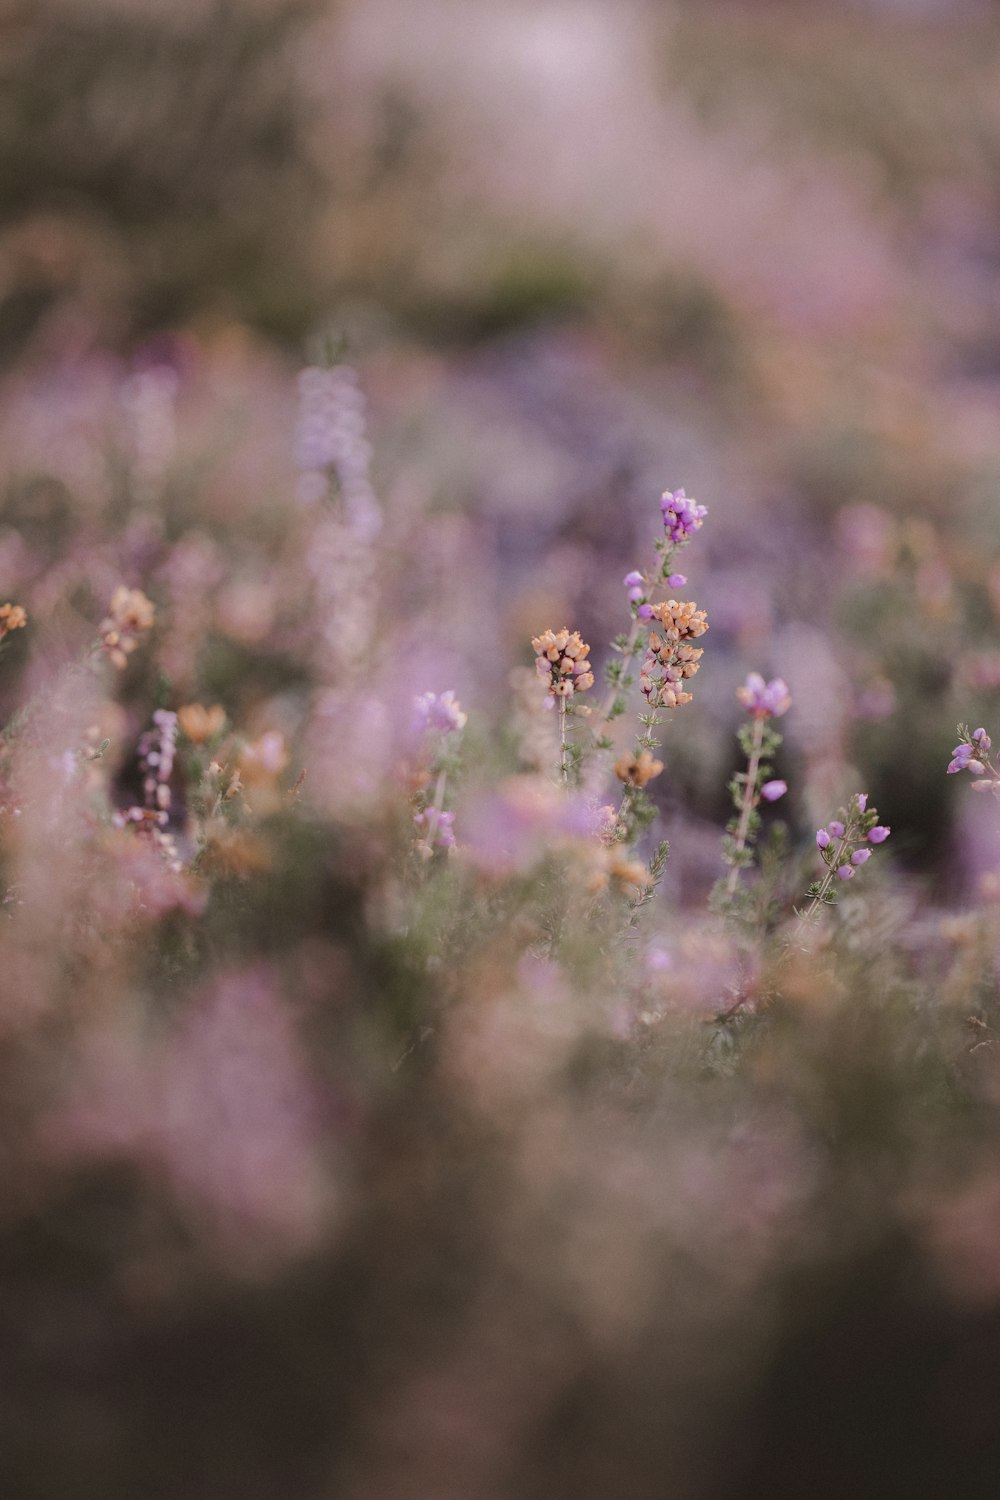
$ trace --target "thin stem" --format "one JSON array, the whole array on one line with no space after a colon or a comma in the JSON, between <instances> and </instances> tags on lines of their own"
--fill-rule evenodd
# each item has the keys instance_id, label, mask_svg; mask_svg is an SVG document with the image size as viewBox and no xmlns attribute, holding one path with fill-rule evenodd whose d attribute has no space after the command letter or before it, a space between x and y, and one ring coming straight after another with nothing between
<instances>
[{"instance_id":1,"label":"thin stem","mask_svg":"<svg viewBox=\"0 0 1000 1500\"><path fill-rule=\"evenodd\" d=\"M560 697L558 701L560 737L560 781L565 785L568 779L567 750L567 713L566 698Z\"/></svg>"},{"instance_id":2,"label":"thin stem","mask_svg":"<svg viewBox=\"0 0 1000 1500\"><path fill-rule=\"evenodd\" d=\"M845 860L846 853L852 842L855 825L851 823L847 828L837 847L835 854L829 857L827 872L819 888L808 906L800 915L800 920L804 921L810 919L814 913L824 902L825 897L832 885L838 869Z\"/></svg>"},{"instance_id":3,"label":"thin stem","mask_svg":"<svg viewBox=\"0 0 1000 1500\"><path fill-rule=\"evenodd\" d=\"M602 726L609 722L612 709L621 691L621 676L625 675L635 655L642 623L637 616L633 618L631 629L625 647L620 656L620 676L618 681L611 683L598 711L597 726Z\"/></svg>"},{"instance_id":4,"label":"thin stem","mask_svg":"<svg viewBox=\"0 0 1000 1500\"><path fill-rule=\"evenodd\" d=\"M762 751L765 721L762 715L755 719L753 737L744 788L744 793L739 822L735 836L734 856L738 857L745 847L751 816L757 800L756 787ZM741 867L738 863L733 863L726 884L726 896L732 898L738 886Z\"/></svg>"},{"instance_id":5,"label":"thin stem","mask_svg":"<svg viewBox=\"0 0 1000 1500\"><path fill-rule=\"evenodd\" d=\"M429 848L433 850L441 813L444 807L447 773L445 769L441 769L437 777L433 801L429 811L429 817L427 833L427 843Z\"/></svg>"}]
</instances>

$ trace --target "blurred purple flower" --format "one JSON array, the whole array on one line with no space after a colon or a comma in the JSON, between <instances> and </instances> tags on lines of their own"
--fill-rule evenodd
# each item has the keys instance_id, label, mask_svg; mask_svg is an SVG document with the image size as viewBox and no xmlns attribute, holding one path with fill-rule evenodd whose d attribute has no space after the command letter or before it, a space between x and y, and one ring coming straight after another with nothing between
<instances>
[{"instance_id":1,"label":"blurred purple flower","mask_svg":"<svg viewBox=\"0 0 1000 1500\"><path fill-rule=\"evenodd\" d=\"M432 692L426 692L416 697L414 703L416 725L419 731L430 729L448 733L462 729L467 721L467 715L461 708L452 689L438 695Z\"/></svg>"},{"instance_id":2,"label":"blurred purple flower","mask_svg":"<svg viewBox=\"0 0 1000 1500\"><path fill-rule=\"evenodd\" d=\"M775 678L768 682L757 672L751 672L742 686L737 689L737 698L749 711L754 718L781 717L791 705L791 698L786 684L782 678Z\"/></svg>"},{"instance_id":3,"label":"blurred purple flower","mask_svg":"<svg viewBox=\"0 0 1000 1500\"><path fill-rule=\"evenodd\" d=\"M891 831L888 826L879 825L871 829L867 834L868 841L877 845L885 841L889 836Z\"/></svg>"},{"instance_id":4,"label":"blurred purple flower","mask_svg":"<svg viewBox=\"0 0 1000 1500\"><path fill-rule=\"evenodd\" d=\"M786 781L779 779L774 779L765 782L761 788L761 795L767 802L773 802L784 796L788 789Z\"/></svg>"}]
</instances>

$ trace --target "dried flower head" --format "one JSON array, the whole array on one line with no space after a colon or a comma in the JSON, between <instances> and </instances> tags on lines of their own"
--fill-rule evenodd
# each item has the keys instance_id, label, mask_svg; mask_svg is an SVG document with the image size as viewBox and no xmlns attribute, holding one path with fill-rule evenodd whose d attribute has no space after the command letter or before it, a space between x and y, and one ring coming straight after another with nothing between
<instances>
[{"instance_id":1,"label":"dried flower head","mask_svg":"<svg viewBox=\"0 0 1000 1500\"><path fill-rule=\"evenodd\" d=\"M614 770L619 780L625 784L643 789L648 783L662 772L664 768L663 762L655 758L648 749L643 749L639 755L625 754L615 763Z\"/></svg>"},{"instance_id":2,"label":"dried flower head","mask_svg":"<svg viewBox=\"0 0 1000 1500\"><path fill-rule=\"evenodd\" d=\"M115 590L110 603L109 612L99 627L102 645L114 665L121 671L127 665L127 657L137 648L139 636L151 628L155 619L155 606L142 591L121 585Z\"/></svg>"},{"instance_id":3,"label":"dried flower head","mask_svg":"<svg viewBox=\"0 0 1000 1500\"><path fill-rule=\"evenodd\" d=\"M697 673L703 653L702 648L691 646L690 641L701 636L709 628L705 611L698 609L695 603L670 600L652 607L652 616L660 624L663 634L653 630L648 639L647 652L640 666L640 688L652 708L674 708L690 701L692 695L681 685Z\"/></svg>"},{"instance_id":4,"label":"dried flower head","mask_svg":"<svg viewBox=\"0 0 1000 1500\"><path fill-rule=\"evenodd\" d=\"M12 631L26 626L28 617L26 612L22 606L8 602L0 606L0 640Z\"/></svg>"},{"instance_id":5,"label":"dried flower head","mask_svg":"<svg viewBox=\"0 0 1000 1500\"><path fill-rule=\"evenodd\" d=\"M679 601L671 599L651 606L651 617L660 623L667 640L674 642L687 641L698 638L708 630L706 611L698 609L694 601Z\"/></svg>"},{"instance_id":6,"label":"dried flower head","mask_svg":"<svg viewBox=\"0 0 1000 1500\"><path fill-rule=\"evenodd\" d=\"M221 705L215 704L210 709L199 703L192 703L180 707L177 711L177 718L181 731L192 744L203 744L221 734L226 725L226 714Z\"/></svg>"},{"instance_id":7,"label":"dried flower head","mask_svg":"<svg viewBox=\"0 0 1000 1500\"><path fill-rule=\"evenodd\" d=\"M539 676L546 681L550 693L557 698L568 698L593 686L594 676L588 659L590 648L577 633L564 627L557 632L547 630L531 641L536 655L536 666Z\"/></svg>"}]
</instances>

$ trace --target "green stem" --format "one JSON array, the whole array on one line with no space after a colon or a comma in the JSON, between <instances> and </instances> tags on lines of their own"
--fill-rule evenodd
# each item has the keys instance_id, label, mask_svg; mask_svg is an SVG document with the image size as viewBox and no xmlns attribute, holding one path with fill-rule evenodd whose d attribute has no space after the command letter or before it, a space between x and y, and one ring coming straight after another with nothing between
<instances>
[{"instance_id":1,"label":"green stem","mask_svg":"<svg viewBox=\"0 0 1000 1500\"><path fill-rule=\"evenodd\" d=\"M739 855L745 847L751 816L757 800L756 786L762 751L765 719L762 715L755 718L753 738L746 776L740 818L735 837L735 856ZM739 864L734 863L730 871L726 886L726 897L732 897L737 889L741 868Z\"/></svg>"}]
</instances>

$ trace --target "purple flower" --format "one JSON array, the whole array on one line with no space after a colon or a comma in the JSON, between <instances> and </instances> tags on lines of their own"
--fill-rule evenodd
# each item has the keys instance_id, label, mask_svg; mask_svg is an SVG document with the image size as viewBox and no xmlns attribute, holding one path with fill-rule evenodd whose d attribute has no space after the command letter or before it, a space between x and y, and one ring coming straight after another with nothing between
<instances>
[{"instance_id":1,"label":"purple flower","mask_svg":"<svg viewBox=\"0 0 1000 1500\"><path fill-rule=\"evenodd\" d=\"M791 697L784 679L776 678L767 683L757 671L748 674L745 684L737 689L737 697L755 718L779 717L785 713L791 704Z\"/></svg>"},{"instance_id":2,"label":"purple flower","mask_svg":"<svg viewBox=\"0 0 1000 1500\"><path fill-rule=\"evenodd\" d=\"M879 825L868 831L867 836L868 841L877 845L882 843L889 837L891 830L888 826Z\"/></svg>"},{"instance_id":3,"label":"purple flower","mask_svg":"<svg viewBox=\"0 0 1000 1500\"><path fill-rule=\"evenodd\" d=\"M652 619L653 611L651 604L645 603L639 605L637 612L639 618L646 620Z\"/></svg>"},{"instance_id":4,"label":"purple flower","mask_svg":"<svg viewBox=\"0 0 1000 1500\"><path fill-rule=\"evenodd\" d=\"M787 785L785 781L780 779L766 781L761 788L761 795L767 802L774 802L783 796L787 791Z\"/></svg>"},{"instance_id":5,"label":"purple flower","mask_svg":"<svg viewBox=\"0 0 1000 1500\"><path fill-rule=\"evenodd\" d=\"M816 844L821 849L825 849L829 846L831 841L830 836L826 829L822 828L816 832Z\"/></svg>"},{"instance_id":6,"label":"purple flower","mask_svg":"<svg viewBox=\"0 0 1000 1500\"><path fill-rule=\"evenodd\" d=\"M844 864L838 867L837 872L838 877L842 880L848 880L853 878L855 874L855 869L849 864Z\"/></svg>"},{"instance_id":7,"label":"purple flower","mask_svg":"<svg viewBox=\"0 0 1000 1500\"><path fill-rule=\"evenodd\" d=\"M687 576L680 573L671 573L666 580L668 584L671 588L679 588L685 586L687 582Z\"/></svg>"},{"instance_id":8,"label":"purple flower","mask_svg":"<svg viewBox=\"0 0 1000 1500\"><path fill-rule=\"evenodd\" d=\"M628 590L628 597L631 602L639 602L644 596L644 590L641 586L637 585L632 587Z\"/></svg>"},{"instance_id":9,"label":"purple flower","mask_svg":"<svg viewBox=\"0 0 1000 1500\"><path fill-rule=\"evenodd\" d=\"M641 586L643 582L643 575L637 570L632 570L623 578L623 583L627 588L631 588Z\"/></svg>"},{"instance_id":10,"label":"purple flower","mask_svg":"<svg viewBox=\"0 0 1000 1500\"><path fill-rule=\"evenodd\" d=\"M855 866L862 866L871 856L871 849L859 848L852 853L851 858L851 863Z\"/></svg>"},{"instance_id":11,"label":"purple flower","mask_svg":"<svg viewBox=\"0 0 1000 1500\"><path fill-rule=\"evenodd\" d=\"M838 820L834 820L829 823L828 828L831 836L838 839L843 837L845 832L845 827L843 823Z\"/></svg>"},{"instance_id":12,"label":"purple flower","mask_svg":"<svg viewBox=\"0 0 1000 1500\"><path fill-rule=\"evenodd\" d=\"M972 738L982 750L987 751L991 748L991 740L984 728L980 727L973 732Z\"/></svg>"},{"instance_id":13,"label":"purple flower","mask_svg":"<svg viewBox=\"0 0 1000 1500\"><path fill-rule=\"evenodd\" d=\"M866 810L868 798L868 793L857 794L857 805L858 811L862 813Z\"/></svg>"},{"instance_id":14,"label":"purple flower","mask_svg":"<svg viewBox=\"0 0 1000 1500\"><path fill-rule=\"evenodd\" d=\"M434 729L446 733L462 729L467 721L467 715L461 709L453 690L447 690L439 695L429 692L419 695L414 701L415 718L418 730Z\"/></svg>"},{"instance_id":15,"label":"purple flower","mask_svg":"<svg viewBox=\"0 0 1000 1500\"><path fill-rule=\"evenodd\" d=\"M684 488L674 492L664 492L660 503L667 535L674 546L681 545L689 539L693 532L700 528L707 513L707 508L686 497Z\"/></svg>"}]
</instances>

